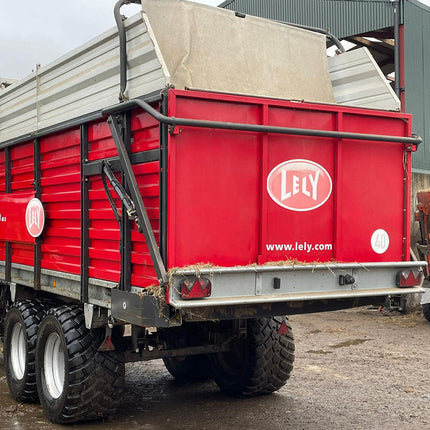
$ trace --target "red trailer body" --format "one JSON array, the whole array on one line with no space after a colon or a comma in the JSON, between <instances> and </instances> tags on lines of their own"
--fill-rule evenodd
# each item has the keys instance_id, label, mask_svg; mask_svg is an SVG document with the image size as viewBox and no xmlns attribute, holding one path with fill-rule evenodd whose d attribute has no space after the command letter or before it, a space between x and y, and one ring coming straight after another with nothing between
<instances>
[{"instance_id":1,"label":"red trailer body","mask_svg":"<svg viewBox=\"0 0 430 430\"><path fill-rule=\"evenodd\" d=\"M411 144L320 137L176 126L168 136L167 192L165 244L166 268L170 269L203 263L214 266L231 267L290 260L308 263L341 262L392 262L409 260L409 189ZM190 119L343 132L361 132L398 137L411 135L410 115L289 101L190 91L168 90L168 116ZM46 217L41 243L40 268L81 275L82 204L81 185L81 131L77 128L40 138L40 196ZM24 214L27 204L35 195L34 142L23 142L10 149L10 192L5 193L5 162L1 163L3 217L8 220L0 223L1 251L4 256L6 243L11 243L11 263L34 266L35 238L26 230ZM120 278L120 231L104 191L99 169L88 177L88 277L118 283ZM157 242L160 229L160 160L133 164L133 169ZM158 283L144 237L134 224L131 229L131 286L144 287ZM153 154L160 150L158 122L149 115L135 110L131 116L131 154ZM87 165L116 157L117 151L107 121L103 120L87 124ZM5 161L5 149L1 149L0 156Z\"/></svg>"},{"instance_id":2,"label":"red trailer body","mask_svg":"<svg viewBox=\"0 0 430 430\"><path fill-rule=\"evenodd\" d=\"M133 110L130 120L130 156L141 156L142 162L133 162L133 171L157 242L162 249L167 270L200 264L222 267L246 266L281 261L296 261L306 263L366 263L409 261L409 204L410 156L413 146L409 143L300 135L175 125L162 143L158 123L149 113ZM31 266L40 265L40 269L82 276L86 270L89 278L115 283L121 281L120 230L103 188L100 165L103 160L115 159L118 153L107 121L102 120L85 124L85 159L81 160L83 143L81 126L39 138L36 145L31 140L0 151L4 210L0 224L1 252L4 257L10 243L10 263ZM399 137L411 135L410 115L300 102L171 89L167 96L168 117L252 125L345 133L361 133ZM130 287L144 287L159 284L145 238L134 224L130 228ZM27 231L24 214L28 203L37 193L43 205L45 220L42 233L37 240ZM165 172L160 167L159 150L164 150L167 160ZM160 177L166 182L166 195L161 197ZM6 164L11 171L6 191ZM82 174L85 170L86 187L82 189ZM35 256L36 241L40 247L40 256ZM81 249L84 236L86 249Z\"/></svg>"}]
</instances>

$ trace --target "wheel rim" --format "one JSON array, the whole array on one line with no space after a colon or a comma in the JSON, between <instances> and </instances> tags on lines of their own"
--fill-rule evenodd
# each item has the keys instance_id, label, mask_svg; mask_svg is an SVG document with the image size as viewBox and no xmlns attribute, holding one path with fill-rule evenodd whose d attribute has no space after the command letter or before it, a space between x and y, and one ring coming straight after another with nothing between
<instances>
[{"instance_id":1,"label":"wheel rim","mask_svg":"<svg viewBox=\"0 0 430 430\"><path fill-rule=\"evenodd\" d=\"M57 333L51 333L48 338L46 343L44 355L44 372L47 389L50 395L56 399L60 397L64 389L65 369L64 349L63 348L60 337Z\"/></svg>"},{"instance_id":2,"label":"wheel rim","mask_svg":"<svg viewBox=\"0 0 430 430\"><path fill-rule=\"evenodd\" d=\"M26 361L27 345L25 333L24 329L20 323L16 323L13 328L12 333L11 339L10 354L11 367L13 372L16 379L19 380L23 379L25 372Z\"/></svg>"}]
</instances>

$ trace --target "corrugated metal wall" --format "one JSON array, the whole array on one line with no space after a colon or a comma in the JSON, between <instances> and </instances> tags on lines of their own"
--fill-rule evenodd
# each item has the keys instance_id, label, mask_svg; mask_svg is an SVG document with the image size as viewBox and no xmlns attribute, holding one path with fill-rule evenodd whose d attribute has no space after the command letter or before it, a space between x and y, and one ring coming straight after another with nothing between
<instances>
[{"instance_id":1,"label":"corrugated metal wall","mask_svg":"<svg viewBox=\"0 0 430 430\"><path fill-rule=\"evenodd\" d=\"M393 25L393 13L391 0L265 0L230 0L221 4L220 7L262 17L290 22L327 29L339 38L362 33L378 28L389 27Z\"/></svg>"},{"instance_id":2,"label":"corrugated metal wall","mask_svg":"<svg viewBox=\"0 0 430 430\"><path fill-rule=\"evenodd\" d=\"M417 1L411 0L407 0L404 6L405 38L405 87L406 111L413 114L413 130L422 136L424 140L418 151L414 156L413 161L413 166L416 170L430 173L430 59L430 8L425 6Z\"/></svg>"},{"instance_id":3,"label":"corrugated metal wall","mask_svg":"<svg viewBox=\"0 0 430 430\"><path fill-rule=\"evenodd\" d=\"M339 38L364 33L375 30L393 26L393 2L389 0L228 0L219 5L228 9L272 19L280 20L323 28L328 30ZM403 0L403 14L402 19L405 31L405 83L406 111L413 114L413 131L422 136L424 140L418 151L413 157L413 167L416 172L430 173L430 7L426 6L417 0Z\"/></svg>"}]
</instances>

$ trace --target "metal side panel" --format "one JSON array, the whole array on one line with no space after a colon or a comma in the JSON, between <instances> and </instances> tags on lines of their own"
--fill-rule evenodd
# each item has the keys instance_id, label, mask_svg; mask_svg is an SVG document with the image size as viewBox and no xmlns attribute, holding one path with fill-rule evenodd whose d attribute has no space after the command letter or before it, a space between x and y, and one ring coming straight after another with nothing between
<instances>
[{"instance_id":1,"label":"metal side panel","mask_svg":"<svg viewBox=\"0 0 430 430\"><path fill-rule=\"evenodd\" d=\"M169 303L176 308L196 308L250 304L341 299L404 294L422 292L422 287L397 288L396 283L396 274L407 269L419 271L427 263L423 262L400 262L398 263L372 263L312 264L281 266L259 266L228 268L217 268L193 270L176 270L170 273ZM210 297L201 299L185 300L181 298L180 287L185 280L195 276L208 278L212 286L212 293ZM341 276L345 278L349 275L354 282L341 285Z\"/></svg>"},{"instance_id":2,"label":"metal side panel","mask_svg":"<svg viewBox=\"0 0 430 430\"><path fill-rule=\"evenodd\" d=\"M35 72L0 93L0 143L15 138L97 111L107 106L117 103L119 92L119 42L116 28L108 31L45 67L37 68ZM161 90L165 85L165 77L141 16L139 13L125 21L127 36L128 62L128 94L130 98L143 96Z\"/></svg>"},{"instance_id":3,"label":"metal side panel","mask_svg":"<svg viewBox=\"0 0 430 430\"><path fill-rule=\"evenodd\" d=\"M80 276L52 270L42 269L41 274L41 290L62 297L79 301L80 299ZM112 289L117 287L118 284L98 279L89 278L89 296L88 303L105 308L111 308L111 293ZM34 267L20 264L12 264L11 273L11 282L31 288L34 288ZM0 279L5 279L5 265L4 261L0 261Z\"/></svg>"},{"instance_id":4,"label":"metal side panel","mask_svg":"<svg viewBox=\"0 0 430 430\"><path fill-rule=\"evenodd\" d=\"M112 317L120 320L141 326L164 327L170 327L169 319L163 314L163 309L165 307L155 296L136 294L115 289L112 289Z\"/></svg>"},{"instance_id":5,"label":"metal side panel","mask_svg":"<svg viewBox=\"0 0 430 430\"><path fill-rule=\"evenodd\" d=\"M36 94L35 77L31 76L33 78L24 80L9 87L0 94L0 141L5 140L10 136L20 136L35 130L37 121Z\"/></svg>"},{"instance_id":6,"label":"metal side panel","mask_svg":"<svg viewBox=\"0 0 430 430\"><path fill-rule=\"evenodd\" d=\"M335 99L338 104L358 107L389 110L400 110L400 101L388 83L379 67L368 50L367 48L361 48L328 58L330 78L332 82Z\"/></svg>"}]
</instances>

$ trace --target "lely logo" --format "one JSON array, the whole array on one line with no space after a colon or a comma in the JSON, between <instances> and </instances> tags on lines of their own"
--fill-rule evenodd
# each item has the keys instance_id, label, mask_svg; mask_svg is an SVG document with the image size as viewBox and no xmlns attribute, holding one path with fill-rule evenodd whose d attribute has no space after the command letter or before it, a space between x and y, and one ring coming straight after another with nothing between
<instances>
[{"instance_id":1,"label":"lely logo","mask_svg":"<svg viewBox=\"0 0 430 430\"><path fill-rule=\"evenodd\" d=\"M45 215L43 206L40 200L36 198L32 198L29 202L27 206L25 216L26 226L29 233L32 237L38 237L42 232L44 227L45 219Z\"/></svg>"},{"instance_id":2,"label":"lely logo","mask_svg":"<svg viewBox=\"0 0 430 430\"><path fill-rule=\"evenodd\" d=\"M269 174L267 180L267 189L272 200L282 207L295 211L308 211L313 210L323 205L330 197L332 190L332 180L327 170L320 165L312 161L303 159L293 159L282 163L273 168Z\"/></svg>"}]
</instances>

